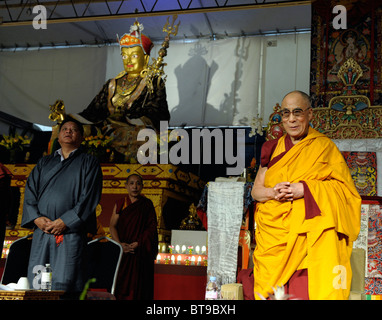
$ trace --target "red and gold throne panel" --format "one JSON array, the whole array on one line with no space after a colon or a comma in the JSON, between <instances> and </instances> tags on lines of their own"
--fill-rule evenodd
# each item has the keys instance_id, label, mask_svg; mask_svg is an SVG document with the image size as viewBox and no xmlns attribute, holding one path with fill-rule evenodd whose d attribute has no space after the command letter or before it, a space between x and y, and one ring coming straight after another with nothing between
<instances>
[{"instance_id":1,"label":"red and gold throne panel","mask_svg":"<svg viewBox=\"0 0 382 320\"><path fill-rule=\"evenodd\" d=\"M197 176L191 173L183 171L178 167L170 164L155 164L151 165L131 164L116 164L110 163L101 165L103 174L103 188L101 200L97 208L97 216L101 231L109 235L109 223L115 201L127 194L125 183L128 176L134 172L142 176L144 183L144 187L142 193L153 202L157 214L159 241L161 243L169 243L171 232L171 224L175 219L175 223L182 220L188 213L188 209L191 203L195 203L199 198L205 183ZM11 183L12 187L19 187L21 195L19 213L17 223L14 229L6 230L6 240L14 240L31 233L31 230L20 227L25 186L27 179L35 164L5 164L13 175Z\"/></svg>"}]
</instances>

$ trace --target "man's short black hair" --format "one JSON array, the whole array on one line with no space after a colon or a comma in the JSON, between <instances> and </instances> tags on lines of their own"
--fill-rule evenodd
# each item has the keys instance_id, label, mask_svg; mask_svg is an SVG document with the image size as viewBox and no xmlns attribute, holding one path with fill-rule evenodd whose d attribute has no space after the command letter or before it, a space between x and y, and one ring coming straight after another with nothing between
<instances>
[{"instance_id":1,"label":"man's short black hair","mask_svg":"<svg viewBox=\"0 0 382 320\"><path fill-rule=\"evenodd\" d=\"M66 117L60 124L59 126L59 130L61 130L62 126L66 123L68 122L72 122L76 124L82 136L84 136L84 129L82 123L81 123L77 120L73 118L69 117Z\"/></svg>"}]
</instances>

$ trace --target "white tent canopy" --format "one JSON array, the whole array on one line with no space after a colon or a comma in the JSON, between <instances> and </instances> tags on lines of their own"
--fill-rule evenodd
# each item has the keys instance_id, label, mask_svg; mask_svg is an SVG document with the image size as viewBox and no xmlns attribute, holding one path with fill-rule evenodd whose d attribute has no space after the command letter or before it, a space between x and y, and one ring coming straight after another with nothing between
<instances>
[{"instance_id":1,"label":"white tent canopy","mask_svg":"<svg viewBox=\"0 0 382 320\"><path fill-rule=\"evenodd\" d=\"M250 125L253 117L261 116L265 125L273 107L289 91L297 89L309 92L310 54L310 33L298 31L310 28L310 6L305 4L297 6L278 6L256 9L182 14L177 17L181 22L177 36L172 38L165 61L167 98L171 117L170 125L207 126L227 126ZM121 35L127 31L135 19L107 19L82 22L48 23L46 30L36 30L30 25L16 21L12 22L23 7L16 8L17 1L5 1L15 6L0 6L3 22L0 31L0 110L27 121L49 126L54 124L48 119L50 106L58 99L64 100L67 113L75 113L84 110L107 80L117 75L123 68L118 45L114 42L116 32ZM145 28L144 32L156 41L151 54L155 57L165 34L161 31L167 16L153 15L138 18ZM91 13L95 16L105 10L105 3L110 4L110 12L116 12L118 3L122 4L120 14L126 4L122 1L93 1L84 17ZM66 5L51 11L53 18L70 16L71 11L84 12L87 1L82 1L82 7ZM178 1L184 6L209 8L217 1ZM128 1L141 11L143 6L150 9L156 1ZM171 9L172 1L158 1L154 9ZM235 1L235 5L254 2L256 1ZM21 19L27 12L26 5L20 15ZM54 49L42 50L49 47ZM47 1L38 1L42 4Z\"/></svg>"},{"instance_id":2,"label":"white tent canopy","mask_svg":"<svg viewBox=\"0 0 382 320\"><path fill-rule=\"evenodd\" d=\"M310 51L310 34L275 35L272 39L277 41L277 47L268 47L271 37L241 37L214 41L202 40L187 43L181 42L171 43L165 62L169 65L165 66L167 98L171 117L170 125L175 126L184 124L190 126L229 126L250 125L252 118L258 115L264 119L268 118L274 105L280 102L285 93L295 89L309 91ZM117 75L123 68L118 46L105 46L100 48L94 47L0 53L0 110L24 120L44 125L54 125L49 119L49 107L58 99L64 100L67 113L75 113L83 111L108 79ZM157 51L157 45L153 50L153 56Z\"/></svg>"},{"instance_id":3,"label":"white tent canopy","mask_svg":"<svg viewBox=\"0 0 382 320\"><path fill-rule=\"evenodd\" d=\"M309 29L311 22L311 0L171 0L60 0L6 0L0 2L0 49L13 48L42 47L64 45L115 43L117 34L129 33L129 28L136 18L145 26L144 32L155 41L163 40L162 29L168 17L177 14L180 25L175 39L179 40L195 38L216 38L260 34L279 31ZM42 11L36 10L38 5L46 9L46 16L47 20L46 29L35 29L32 22L39 23Z\"/></svg>"}]
</instances>

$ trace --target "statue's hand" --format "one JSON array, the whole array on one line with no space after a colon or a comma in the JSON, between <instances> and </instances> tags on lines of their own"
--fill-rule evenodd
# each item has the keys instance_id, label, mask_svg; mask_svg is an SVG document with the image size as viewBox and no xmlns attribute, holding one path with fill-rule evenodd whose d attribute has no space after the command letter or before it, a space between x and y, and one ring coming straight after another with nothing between
<instances>
[{"instance_id":1,"label":"statue's hand","mask_svg":"<svg viewBox=\"0 0 382 320\"><path fill-rule=\"evenodd\" d=\"M50 105L50 110L51 112L49 116L49 119L53 121L57 121L60 122L64 120L66 115L65 110L65 108L63 100L56 100L55 104L54 105Z\"/></svg>"}]
</instances>

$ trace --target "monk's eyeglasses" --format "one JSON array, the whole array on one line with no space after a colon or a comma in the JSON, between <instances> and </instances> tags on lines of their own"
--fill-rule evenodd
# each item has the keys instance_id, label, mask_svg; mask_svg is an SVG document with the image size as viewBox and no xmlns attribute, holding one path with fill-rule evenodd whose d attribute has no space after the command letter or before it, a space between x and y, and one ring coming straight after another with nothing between
<instances>
[{"instance_id":1,"label":"monk's eyeglasses","mask_svg":"<svg viewBox=\"0 0 382 320\"><path fill-rule=\"evenodd\" d=\"M281 113L282 118L287 119L289 118L291 113L296 117L303 117L305 113L305 111L309 110L312 107L309 107L304 110L300 108L293 109L292 111L288 110L289 109L284 109L280 110L280 115Z\"/></svg>"}]
</instances>

